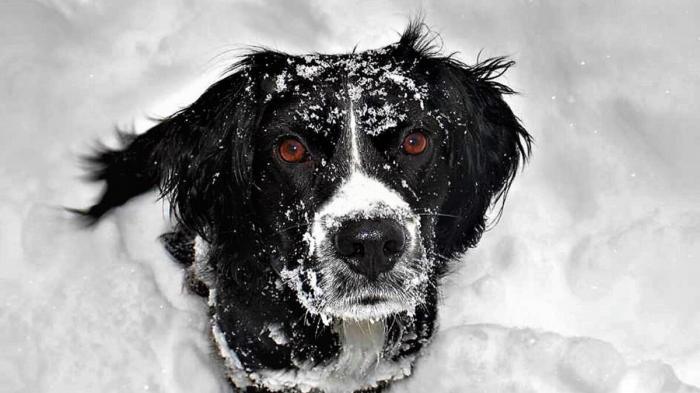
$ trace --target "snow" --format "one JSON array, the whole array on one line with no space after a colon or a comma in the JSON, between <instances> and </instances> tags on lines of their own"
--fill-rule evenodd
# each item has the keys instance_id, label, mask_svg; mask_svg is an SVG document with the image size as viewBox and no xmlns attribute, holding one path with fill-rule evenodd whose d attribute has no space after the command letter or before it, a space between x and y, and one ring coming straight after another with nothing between
<instances>
[{"instance_id":1,"label":"snow","mask_svg":"<svg viewBox=\"0 0 700 393\"><path fill-rule=\"evenodd\" d=\"M626 365L622 356L608 343L592 338L568 338L552 333L547 333L526 329L510 329L495 325L464 325L441 331L423 358L419 359L413 379L398 383L392 391L411 393L431 391L438 392L507 392L530 393L683 393L700 392L700 390L680 382L669 366L658 362L650 361L632 366Z\"/></svg>"},{"instance_id":2,"label":"snow","mask_svg":"<svg viewBox=\"0 0 700 393\"><path fill-rule=\"evenodd\" d=\"M231 49L261 42L294 53L346 51L359 42L358 51L394 41L410 11L422 5L430 25L441 33L446 51L460 50L458 57L472 63L480 48L488 55L512 54L520 62L502 80L524 93L508 100L537 140L533 160L515 182L501 220L445 281L439 332L411 376L391 390L395 392L683 392L698 391L685 384L700 385L700 262L700 184L697 180L700 111L696 99L700 87L697 25L699 5L689 0L673 3L627 1L590 3L526 1L415 1L398 3L304 2L237 2L197 3L48 0L0 3L0 117L3 121L0 165L0 392L228 392L223 369L211 345L206 303L183 292L181 269L168 259L155 238L166 228L165 209L149 194L117 212L93 230L79 229L58 206L86 206L100 190L79 180L77 159L96 137L109 144L114 124L143 130L152 123L148 116L165 116L192 101L234 58ZM310 77L320 70L305 69Z\"/></svg>"}]
</instances>

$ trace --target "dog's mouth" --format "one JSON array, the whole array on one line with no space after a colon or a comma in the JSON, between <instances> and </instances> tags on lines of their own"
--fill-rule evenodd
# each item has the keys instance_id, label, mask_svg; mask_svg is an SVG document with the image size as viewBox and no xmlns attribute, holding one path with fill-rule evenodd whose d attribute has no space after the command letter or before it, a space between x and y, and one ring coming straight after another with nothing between
<instances>
[{"instance_id":1,"label":"dog's mouth","mask_svg":"<svg viewBox=\"0 0 700 393\"><path fill-rule=\"evenodd\" d=\"M418 305L425 301L425 291L427 283L427 272L423 274L413 270L405 269L403 278L390 273L376 282L370 282L363 280L353 280L352 278L338 272L332 272L335 285L322 278L321 285L325 289L319 303L319 312L335 318L359 320L373 320L385 318L398 313L413 313ZM338 286L337 282L344 282L350 285L342 287Z\"/></svg>"},{"instance_id":2,"label":"dog's mouth","mask_svg":"<svg viewBox=\"0 0 700 393\"><path fill-rule=\"evenodd\" d=\"M369 296L364 296L357 300L358 305L367 306L375 305L388 301L388 298L384 297L385 296L367 295Z\"/></svg>"},{"instance_id":3,"label":"dog's mouth","mask_svg":"<svg viewBox=\"0 0 700 393\"><path fill-rule=\"evenodd\" d=\"M335 320L378 320L402 313L413 314L418 306L424 302L429 274L428 261L423 258L414 264L403 262L393 271L382 274L376 281L370 281L351 271L344 262L333 260L324 260L320 267L298 267L292 270L283 270L282 275L287 284L295 291L300 302L310 313L320 315L324 322Z\"/></svg>"},{"instance_id":4,"label":"dog's mouth","mask_svg":"<svg viewBox=\"0 0 700 393\"><path fill-rule=\"evenodd\" d=\"M408 307L408 302L404 299L395 299L390 297L376 296L368 296L357 299L348 300L328 305L324 310L324 315L343 320L353 320L362 321L381 320L397 314L407 312L412 313L412 307Z\"/></svg>"},{"instance_id":5,"label":"dog's mouth","mask_svg":"<svg viewBox=\"0 0 700 393\"><path fill-rule=\"evenodd\" d=\"M395 260L388 260L389 266L381 266L382 261L371 260L380 265L376 270L372 271L373 266L362 266L360 270L357 265L367 261L361 258L371 251L365 246L365 254L342 255L343 250L337 250L336 242L329 241L334 237L332 232L314 238L309 248L313 253L307 264L299 269L295 276L301 275L301 280L297 279L291 280L304 306L311 312L319 314L327 321L332 319L355 320L379 320L401 313L413 314L417 305L423 303L431 265L426 257L422 241L417 235L418 230L417 221L411 220L400 224L409 225L406 231L396 231L402 234L407 233L403 251ZM299 284L307 281L308 285Z\"/></svg>"}]
</instances>

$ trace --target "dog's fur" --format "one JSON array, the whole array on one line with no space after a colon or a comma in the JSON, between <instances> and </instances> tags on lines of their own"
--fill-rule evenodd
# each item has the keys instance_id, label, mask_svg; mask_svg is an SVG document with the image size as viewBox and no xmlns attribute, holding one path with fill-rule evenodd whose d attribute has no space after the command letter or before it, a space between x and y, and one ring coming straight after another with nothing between
<instances>
[{"instance_id":1,"label":"dog's fur","mask_svg":"<svg viewBox=\"0 0 700 393\"><path fill-rule=\"evenodd\" d=\"M501 96L513 91L494 80L513 64L503 58L494 58L469 66L437 52L421 23L412 23L396 44L364 53L296 56L260 49L246 56L190 106L165 119L142 135L126 138L122 150L103 149L90 160L96 166L92 179L107 182L101 200L83 214L95 222L111 209L157 186L170 201L179 227L165 236L167 249L187 267L187 280L192 291L208 298L212 316L212 335L235 389L242 391L377 391L410 373L413 360L435 330L438 279L448 271L449 262L477 243L485 227L487 209L504 196L518 168L529 152L530 138ZM371 280L353 271L334 249L333 235L346 221L391 219L401 225L407 247L393 269ZM302 141L310 153L308 161L292 164L281 160L276 149L280 140L290 136ZM430 142L423 154L409 155L400 148L405 136L419 129Z\"/></svg>"}]
</instances>

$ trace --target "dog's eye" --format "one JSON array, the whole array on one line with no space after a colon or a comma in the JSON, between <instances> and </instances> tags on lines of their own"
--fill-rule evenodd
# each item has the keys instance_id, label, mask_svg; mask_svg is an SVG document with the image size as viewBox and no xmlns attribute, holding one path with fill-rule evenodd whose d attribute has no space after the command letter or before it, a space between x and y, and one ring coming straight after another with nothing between
<instances>
[{"instance_id":1,"label":"dog's eye","mask_svg":"<svg viewBox=\"0 0 700 393\"><path fill-rule=\"evenodd\" d=\"M285 161L291 163L300 163L308 160L308 155L305 146L298 140L294 138L284 138L278 145L278 152L280 157Z\"/></svg>"},{"instance_id":2,"label":"dog's eye","mask_svg":"<svg viewBox=\"0 0 700 393\"><path fill-rule=\"evenodd\" d=\"M402 143L401 147L404 153L411 155L417 155L423 153L426 149L428 145L428 138L423 132L419 131L415 131L405 137Z\"/></svg>"}]
</instances>

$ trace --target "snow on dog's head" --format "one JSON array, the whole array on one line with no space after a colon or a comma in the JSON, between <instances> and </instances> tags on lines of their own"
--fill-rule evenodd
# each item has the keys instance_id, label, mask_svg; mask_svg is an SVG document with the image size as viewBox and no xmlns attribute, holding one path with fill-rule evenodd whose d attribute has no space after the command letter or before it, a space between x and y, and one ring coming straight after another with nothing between
<instances>
[{"instance_id":1,"label":"snow on dog's head","mask_svg":"<svg viewBox=\"0 0 700 393\"><path fill-rule=\"evenodd\" d=\"M267 129L278 141L275 153L283 167L291 163L297 174L303 171L311 172L319 181L311 184L300 182L294 185L297 189L307 187L298 201L291 202L284 216L289 217L303 209L306 231L302 236L306 250L290 256L290 249L280 251L285 262L280 274L296 292L300 301L311 313L318 314L327 322L334 318L362 320L379 319L402 312L413 314L416 306L424 302L433 264L426 251L432 248L433 214L439 207L440 180L426 181L418 190L425 197L423 202L408 182L416 183L412 173L401 176L401 169L439 176L424 168L441 166L436 156L439 147L432 147L431 134L410 112L425 110L429 89L425 80L418 80L412 74L416 65L391 56L388 49L341 56L309 56L287 59L287 68L274 77L275 85L267 99L271 101L283 94L287 99L287 106L278 110L275 116L294 120L284 123L284 129L276 131L274 125ZM299 118L305 123L290 136L288 126ZM421 233L421 221L425 221L428 232ZM327 151L321 150L324 143L333 146Z\"/></svg>"},{"instance_id":2,"label":"snow on dog's head","mask_svg":"<svg viewBox=\"0 0 700 393\"><path fill-rule=\"evenodd\" d=\"M262 78L271 115L261 126L273 155L259 188L266 194L277 193L281 196L271 204L280 206L282 212L272 226L283 239L275 251L281 275L308 311L327 322L333 319L377 319L404 312L410 315L427 300L446 259L474 244L483 228L484 213L492 198L505 189L523 151L521 140L527 141L527 136L499 97L510 90L489 80L491 72L502 72L509 64L496 59L484 64L485 69L469 69L450 59L433 57L428 46L414 41L409 47L405 42L415 38L404 36L402 42L381 49L347 55L275 56L265 62L270 71ZM468 89L458 81L479 75L479 84ZM482 114L478 105L485 98L497 105ZM482 116L506 115L486 120L503 124L489 125Z\"/></svg>"}]
</instances>

